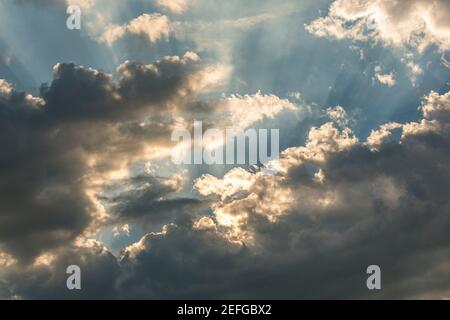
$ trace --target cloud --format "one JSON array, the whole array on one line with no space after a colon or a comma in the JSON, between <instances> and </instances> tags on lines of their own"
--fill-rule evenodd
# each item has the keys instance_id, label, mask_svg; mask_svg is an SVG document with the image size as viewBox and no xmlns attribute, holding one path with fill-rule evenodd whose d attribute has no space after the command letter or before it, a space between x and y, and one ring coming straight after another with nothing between
<instances>
[{"instance_id":1,"label":"cloud","mask_svg":"<svg viewBox=\"0 0 450 320\"><path fill-rule=\"evenodd\" d=\"M55 64L53 82L41 88L41 97L35 97L15 90L12 85L3 80L0 81L0 116L1 130L0 147L8 152L2 153L0 171L2 178L0 185L0 222L0 252L11 255L21 263L28 263L47 250L55 250L72 242L80 235L95 231L109 217L96 196L105 182L129 177L129 166L136 161L155 157L166 148L170 150L170 134L175 121L175 113L190 99L216 85L217 77L199 85L198 79L205 71L212 72L214 67L202 65L193 53L187 53L185 57L168 57L148 65L126 62L118 68L118 81L113 81L112 75L72 64Z\"/></svg>"},{"instance_id":2,"label":"cloud","mask_svg":"<svg viewBox=\"0 0 450 320\"><path fill-rule=\"evenodd\" d=\"M125 179L117 180L103 188L102 193L99 197L108 209L111 216L111 224L129 223L131 222L142 227L152 227L176 221L180 219L185 215L195 215L196 211L198 212L207 208L207 202L203 202L198 199L191 197L181 197L176 194L182 191L185 183L183 174L176 174L167 178L148 175L140 175Z\"/></svg>"},{"instance_id":3,"label":"cloud","mask_svg":"<svg viewBox=\"0 0 450 320\"><path fill-rule=\"evenodd\" d=\"M386 74L382 74L381 71L381 67L379 66L374 67L375 77L377 79L379 83L386 85L389 87L391 87L395 85L396 83L395 77L393 72Z\"/></svg>"},{"instance_id":4,"label":"cloud","mask_svg":"<svg viewBox=\"0 0 450 320\"><path fill-rule=\"evenodd\" d=\"M347 38L356 41L365 41L370 39L388 46L405 46L412 47L421 52L432 44L436 45L441 52L450 49L450 25L447 18L450 12L450 6L447 0L428 1L424 0L414 0L406 2L395 2L387 0L376 1L372 0L336 0L331 5L327 16L319 18L306 25L306 29L311 33L319 37L329 37L339 39Z\"/></svg>"},{"instance_id":5,"label":"cloud","mask_svg":"<svg viewBox=\"0 0 450 320\"><path fill-rule=\"evenodd\" d=\"M116 298L117 294L115 291L117 279L120 275L120 267L115 257L100 243L94 240L87 241L78 241L74 244L56 251L51 255L42 255L33 265L16 267L4 271L2 275L5 282L0 283L0 297L4 299L21 299L25 298L32 299L42 299L44 291L46 299L94 299L97 297L112 298ZM82 291L76 290L72 291L68 290L61 290L61 286L65 286L67 277L66 270L69 265L78 265L82 271ZM17 294L22 292L27 295Z\"/></svg>"},{"instance_id":6,"label":"cloud","mask_svg":"<svg viewBox=\"0 0 450 320\"><path fill-rule=\"evenodd\" d=\"M0 219L2 224L1 229L0 243L1 248L15 254L19 259L26 259L31 256L38 254L40 250L71 241L79 233L86 227L90 220L88 212L90 205L86 196L80 189L81 182L76 179L82 167L80 159L81 155L76 149L70 149L69 141L62 141L60 137L54 135L55 129L48 125L48 121L42 111L43 100L24 93L17 92L3 80L0 84L1 134L0 145L3 150L9 150L1 156L1 168L2 182L0 186L2 201ZM70 206L65 205L72 202Z\"/></svg>"},{"instance_id":7,"label":"cloud","mask_svg":"<svg viewBox=\"0 0 450 320\"><path fill-rule=\"evenodd\" d=\"M166 57L147 64L125 60L113 74L64 62L54 66L52 82L42 86L40 96L33 96L15 89L11 83L0 79L0 174L0 297L9 299L180 298L280 299L322 298L448 298L450 294L449 253L449 220L450 92L430 92L419 107L422 116L416 121L383 123L366 137L360 137L348 126L353 123L351 97L336 102L330 95L330 105L342 104L325 110L329 119L310 128L304 146L296 144L283 152L279 160L270 162L262 169L235 167L222 174L215 168L195 168L188 172L170 167L168 156L174 145L169 139L173 129L180 125L189 125L193 119L205 121L205 127L234 125L240 127L259 126L263 120L284 127L280 114L293 118L303 111L298 93L288 98L258 91L231 93L224 86L229 80L231 69L228 65L207 63L192 51L183 55ZM433 29L428 21L423 33L395 43L370 23L373 17L359 16L366 11L364 1L345 2L364 5L355 11L338 0L335 21L340 30L323 29L324 35L362 40L373 39L387 45L417 47L419 51L431 43L442 47L446 43L437 31L445 22ZM211 27L203 44L207 48L219 28L226 27L236 34L216 47L230 47L239 33L273 17L263 14L215 22L168 22L177 32L186 25L186 36L192 36L191 30ZM144 36L153 44L168 37L164 34L149 36L146 24L141 21L130 31L131 22L118 26L119 36ZM374 293L366 289L366 267L371 264L381 265L383 291ZM66 267L72 263L82 268L82 291L68 291L65 285ZM375 4L384 10L376 15L396 21L389 10L397 5L381 1ZM396 81L397 75L377 68L378 81L388 84ZM118 236L110 243L100 243L108 228L113 238L119 230L128 236ZM157 160L164 165L143 173L144 162ZM405 12L395 10L399 28L403 28L402 16L412 12L408 3ZM406 60L413 74L422 72L409 56ZM302 128L296 127L288 134L300 140ZM293 85L289 88L278 88L277 92L288 92L304 86ZM201 32L193 36L201 45ZM438 21L440 16L433 14L431 21ZM390 91L400 94L398 85ZM422 9L429 5L420 1ZM217 98L222 90L228 92Z\"/></svg>"},{"instance_id":8,"label":"cloud","mask_svg":"<svg viewBox=\"0 0 450 320\"><path fill-rule=\"evenodd\" d=\"M340 106L335 106L337 107L331 107L327 109L327 114L330 119L342 127L348 126L349 120L346 110Z\"/></svg>"},{"instance_id":9,"label":"cloud","mask_svg":"<svg viewBox=\"0 0 450 320\"><path fill-rule=\"evenodd\" d=\"M174 13L179 14L183 13L193 1L194 0L156 0L157 5L159 6L167 9Z\"/></svg>"},{"instance_id":10,"label":"cloud","mask_svg":"<svg viewBox=\"0 0 450 320\"><path fill-rule=\"evenodd\" d=\"M383 276L383 290L376 294L376 298L446 298L450 293L448 278L448 228L450 221L447 213L450 206L447 194L450 173L446 164L450 158L450 92L442 95L431 92L420 107L424 117L417 122L382 126L376 140L374 134L364 142L358 142L347 128L337 129L331 122L312 129L304 147L294 147L284 151L281 158L268 165L284 169L276 176L234 168L222 178L205 175L196 180L195 187L201 194L211 199L211 215L186 214L165 225L160 232L147 233L137 242L123 249L118 259L108 254L100 243L89 241L77 241L71 249L38 259L34 266L26 270L6 268L8 282L3 284L3 293L10 297L55 297L60 290L61 297L70 297L70 293L58 284L59 275L66 263L80 263L88 274L100 274L99 279L88 277L88 287L79 293L82 297L151 298L372 298L374 294L365 288L365 268L371 264L380 264ZM175 178L161 179L138 177L121 185L126 189L129 183L134 187L121 195L124 204L145 200L146 205L179 189L180 181ZM403 131L400 140L389 139L388 132L395 129ZM45 281L50 274L57 275Z\"/></svg>"},{"instance_id":11,"label":"cloud","mask_svg":"<svg viewBox=\"0 0 450 320\"><path fill-rule=\"evenodd\" d=\"M122 261L128 277L122 284L134 297L161 298L230 298L369 298L374 295L365 288L365 267L374 263L381 265L383 276L383 290L375 296L384 298L403 297L448 297L450 288L447 279L448 228L449 220L447 213L449 205L445 191L448 187L449 169L441 164L449 159L449 135L450 93L443 95L429 93L421 107L424 117L420 122L385 127L381 130L399 129L404 132L400 141L383 139L376 150L349 137L348 133L336 131L331 123L312 130L307 145L286 150L277 165L283 168L285 173L276 177L234 168L221 179L206 174L194 184L204 196L217 195L212 216L192 223L193 227L169 225L160 234L149 234L142 238L138 245L124 251ZM309 166L317 167L316 173L307 170Z\"/></svg>"},{"instance_id":12,"label":"cloud","mask_svg":"<svg viewBox=\"0 0 450 320\"><path fill-rule=\"evenodd\" d=\"M168 39L172 30L171 23L167 17L158 13L153 13L151 14L144 14L132 20L128 23L123 25L113 25L107 28L101 36L99 40L111 46L113 43L127 35L144 35L149 41L153 43L161 40Z\"/></svg>"},{"instance_id":13,"label":"cloud","mask_svg":"<svg viewBox=\"0 0 450 320\"><path fill-rule=\"evenodd\" d=\"M393 122L381 125L379 129L377 130L372 130L371 133L367 139L366 144L372 148L373 149L375 149L379 147L385 143L386 139L389 139L392 135L392 131L396 129L399 129L403 127L401 124Z\"/></svg>"},{"instance_id":14,"label":"cloud","mask_svg":"<svg viewBox=\"0 0 450 320\"><path fill-rule=\"evenodd\" d=\"M273 118L284 110L297 111L299 107L286 99L281 99L274 95L264 95L259 92L253 95L233 95L220 102L216 108L222 112L229 112L231 120L234 126L241 128L245 128L252 124L261 120L264 118Z\"/></svg>"}]
</instances>

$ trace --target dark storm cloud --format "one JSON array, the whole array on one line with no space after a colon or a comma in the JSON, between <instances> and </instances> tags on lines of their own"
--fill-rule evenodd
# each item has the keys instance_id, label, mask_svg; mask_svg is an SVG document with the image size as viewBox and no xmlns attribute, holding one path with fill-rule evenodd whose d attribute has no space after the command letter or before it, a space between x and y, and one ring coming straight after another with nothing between
<instances>
[{"instance_id":1,"label":"dark storm cloud","mask_svg":"<svg viewBox=\"0 0 450 320\"><path fill-rule=\"evenodd\" d=\"M127 61L118 67L118 72L122 78L117 87L110 75L92 69L88 69L71 64L57 64L54 69L54 79L49 87L42 87L42 95L46 102L45 108L50 117L54 117L63 122L66 118L70 121L88 121L99 120L104 121L113 118L117 121L119 117L121 121L136 117L136 113L149 111L154 106L156 112L165 110L167 103L174 99L187 96L192 93L190 77L199 71L200 66L188 58L168 57L148 65Z\"/></svg>"},{"instance_id":2,"label":"dark storm cloud","mask_svg":"<svg viewBox=\"0 0 450 320\"><path fill-rule=\"evenodd\" d=\"M220 197L213 203L213 215L199 219L197 215L186 215L163 228L162 233L148 233L139 241L123 250L119 262L119 271L111 259L100 273L102 281L90 283L97 291L82 291L86 297L103 297L102 286L109 288L114 283L114 298L367 298L446 297L450 289L448 265L450 218L449 214L450 204L446 192L450 187L449 161L450 125L447 120L450 113L450 93L440 96L432 92L422 106L424 117L423 121L402 125L403 136L400 141L386 139L390 135L382 135L384 140L375 147L373 143L359 143L347 132L338 130L330 123L311 131L306 146L286 150L280 161L287 173L275 176L250 173L240 169L222 179L203 177L206 183L196 183L196 187L202 194L216 194ZM124 193L115 199L128 209L154 201L176 189L175 185L164 188L165 181L140 177L128 182L137 187L148 182L147 188ZM50 288L33 281L27 286L37 286L34 290L15 287L8 293L26 298L37 292L43 297L55 295L53 290L65 290L63 285ZM372 264L380 265L382 270L382 292L369 292L366 287L366 267ZM243 218L230 227L221 222L223 212ZM243 189L238 188L240 176L251 184ZM96 261L97 255L89 254L87 261ZM311 167L321 168L321 174L306 168ZM239 197L228 194L234 187ZM373 132L372 138L381 137L380 132ZM275 220L270 217L283 208ZM111 282L103 284L104 278ZM296 196L289 200L289 194Z\"/></svg>"},{"instance_id":3,"label":"dark storm cloud","mask_svg":"<svg viewBox=\"0 0 450 320\"><path fill-rule=\"evenodd\" d=\"M152 65L124 64L120 69L121 77L118 84L114 83L111 76L104 73L70 64L57 64L54 69L54 79L50 85L42 88L42 98L36 98L22 92L17 92L5 81L0 82L0 147L2 151L0 158L0 249L9 253L22 262L29 262L45 250L66 245L82 233L95 217L94 205L88 193L91 187L91 179L102 179L102 175L118 166L131 162L140 155L142 148L147 144L162 145L169 142L171 121L168 115L167 102L192 93L190 78L202 69L189 58L165 58ZM147 86L140 86L136 83L135 76ZM148 117L149 121L142 123ZM165 122L159 122L164 117Z\"/></svg>"},{"instance_id":4,"label":"dark storm cloud","mask_svg":"<svg viewBox=\"0 0 450 320\"><path fill-rule=\"evenodd\" d=\"M169 226L164 235L149 234L142 239L136 252L127 252L122 260L123 278L120 289L126 298L180 298L189 297L195 299L200 298L211 299L221 294L225 295L234 292L235 296L239 296L238 288L236 282L243 279L246 266L241 264L250 261L246 258L249 254L246 249L237 245L233 245L210 230L195 230L188 226Z\"/></svg>"},{"instance_id":5,"label":"dark storm cloud","mask_svg":"<svg viewBox=\"0 0 450 320\"><path fill-rule=\"evenodd\" d=\"M123 78L121 82L119 91L120 95L137 106L141 106L150 103L157 103L169 100L174 97L173 92L179 93L181 97L191 94L193 89L189 77L198 69L187 55L183 58L166 58L155 63L150 66L128 61L121 65L118 69Z\"/></svg>"},{"instance_id":6,"label":"dark storm cloud","mask_svg":"<svg viewBox=\"0 0 450 320\"><path fill-rule=\"evenodd\" d=\"M118 96L115 96L117 89L110 76L101 72L77 66L73 64L59 64L54 67L54 78L50 86L41 88L42 95L46 102L45 107L46 114L60 122L66 119L71 122L82 121L100 120L104 121L111 117L119 117L121 112L126 114L127 110Z\"/></svg>"},{"instance_id":7,"label":"dark storm cloud","mask_svg":"<svg viewBox=\"0 0 450 320\"><path fill-rule=\"evenodd\" d=\"M2 151L0 170L2 178L0 183L1 211L0 218L1 222L0 241L2 246L23 258L27 258L36 254L41 250L70 240L86 226L89 220L86 210L89 206L86 197L80 190L80 183L78 179L83 166L79 152L70 149L69 143L61 140L48 129L39 101L34 101L24 93L18 93L9 88L10 92L2 92L0 99L1 114L0 119L0 144ZM3 89L8 85L4 84Z\"/></svg>"},{"instance_id":8,"label":"dark storm cloud","mask_svg":"<svg viewBox=\"0 0 450 320\"><path fill-rule=\"evenodd\" d=\"M80 247L67 247L62 250L58 251L55 257L51 258L52 268L45 264L39 264L35 265L31 268L21 268L9 271L3 283L0 283L0 297L4 298L13 297L12 292L26 292L29 299L94 299L100 297L107 299L116 297L116 280L119 276L120 269L115 257L110 253L100 244L93 241L85 244ZM65 285L67 277L66 270L69 265L78 265L83 272L82 276L86 281L81 282L82 291L76 290L72 291L66 290L61 292L61 285Z\"/></svg>"}]
</instances>

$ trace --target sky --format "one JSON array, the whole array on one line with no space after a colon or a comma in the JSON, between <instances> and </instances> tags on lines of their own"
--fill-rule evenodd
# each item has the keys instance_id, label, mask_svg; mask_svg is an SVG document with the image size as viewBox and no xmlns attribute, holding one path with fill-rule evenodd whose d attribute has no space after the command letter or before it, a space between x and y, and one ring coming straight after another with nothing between
<instances>
[{"instance_id":1,"label":"sky","mask_svg":"<svg viewBox=\"0 0 450 320\"><path fill-rule=\"evenodd\" d=\"M450 298L450 101L450 3L446 0L227 0L0 0L0 237L0 299L443 299ZM192 128L194 121L202 121L204 128L279 129L280 157L264 164L174 164L171 155L183 146L170 139L175 129ZM366 269L372 264L381 267L382 290L368 290ZM66 268L71 265L80 266L82 290L68 290ZM67 8L75 4L81 11L81 29L67 28Z\"/></svg>"}]
</instances>

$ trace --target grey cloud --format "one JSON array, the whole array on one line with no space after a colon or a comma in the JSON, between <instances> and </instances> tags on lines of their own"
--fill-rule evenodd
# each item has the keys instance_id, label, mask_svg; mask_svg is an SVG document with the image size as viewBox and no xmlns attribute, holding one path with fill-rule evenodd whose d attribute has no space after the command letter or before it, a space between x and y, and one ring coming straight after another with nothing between
<instances>
[{"instance_id":1,"label":"grey cloud","mask_svg":"<svg viewBox=\"0 0 450 320\"><path fill-rule=\"evenodd\" d=\"M212 298L217 297L218 292L231 293L234 283L229 281L243 271L240 262L241 256L244 260L247 254L245 248L234 246L224 239L219 237L213 232L206 230L200 231L194 230L189 226L170 226L164 235L147 235L141 240L142 248L136 256L130 257L130 253L126 253L121 262L124 274L121 290L131 298L195 298Z\"/></svg>"},{"instance_id":2,"label":"grey cloud","mask_svg":"<svg viewBox=\"0 0 450 320\"><path fill-rule=\"evenodd\" d=\"M112 120L119 121L136 119L137 114L145 112L149 115L149 111L164 111L169 101L193 93L190 87L190 76L201 70L201 66L187 58L167 57L152 64L146 65L140 63L127 61L117 68L121 77L118 86L113 81L111 75L92 69L88 69L72 64L57 64L54 69L54 79L50 86L41 87L42 96L46 102L44 108L49 117L53 117L60 121L67 119L72 122L79 121Z\"/></svg>"},{"instance_id":3,"label":"grey cloud","mask_svg":"<svg viewBox=\"0 0 450 320\"><path fill-rule=\"evenodd\" d=\"M89 206L87 198L80 190L80 184L77 180L83 167L80 154L54 136L47 127L39 105L32 101L23 93L12 92L0 97L1 121L1 134L0 143L2 151L0 171L2 178L0 186L1 208L0 214L1 226L1 246L24 258L38 254L40 250L72 240L87 224L89 219L86 210ZM63 203L72 203L68 207Z\"/></svg>"},{"instance_id":4,"label":"grey cloud","mask_svg":"<svg viewBox=\"0 0 450 320\"><path fill-rule=\"evenodd\" d=\"M426 100L423 110L431 111L424 121L404 125L401 141L387 140L375 151L369 145L345 138L326 134L311 136L306 148L295 148L286 151L281 160L288 171L282 176L270 176L236 171L229 183L239 183L239 175L252 181L247 189L236 188L239 197L224 197L215 201L212 215L205 219L210 222L199 224L198 215L186 215L163 228L162 233L148 233L139 241L123 250L118 262L120 271L114 269L102 275L115 283L114 298L274 298L432 298L447 297L449 293L448 264L450 219L448 212L450 205L445 191L449 189L450 173L447 164L450 159L449 148L449 124L442 114L450 111L449 94ZM128 207L135 202L137 206L145 199L151 201L176 189L162 187L162 181L150 180L153 188L142 189L142 198L140 192L125 193L118 199ZM247 214L235 230L240 236L253 235L236 242L228 240L232 229L220 223L220 211L238 215ZM372 263L382 267L382 292L369 292L366 287L366 267ZM213 188L214 192L229 192L232 185L225 181L211 180L202 187ZM296 196L274 221L269 214L284 204L282 198L289 192ZM149 180L147 176L129 182L139 186ZM16 289L9 293L27 297L27 290ZM322 169L323 178L319 179L310 166ZM323 149L332 143L325 138L335 141L338 149ZM52 293L45 288L40 288L43 296ZM318 157L317 150L325 153L325 159ZM104 293L96 291L94 295L101 298ZM328 125L319 130L331 130ZM312 139L321 138L316 144Z\"/></svg>"},{"instance_id":5,"label":"grey cloud","mask_svg":"<svg viewBox=\"0 0 450 320\"><path fill-rule=\"evenodd\" d=\"M131 223L148 230L159 224L168 224L159 232L149 233L115 257L98 243L74 244L74 240L94 222L95 206L86 191L92 187L87 177L108 181L103 176L116 168L128 165L138 158L144 145L165 145L178 110L185 119L208 118L207 127L219 123L211 111L212 103L190 101L200 82L210 72L200 73L201 65L193 59L171 57L147 65L125 61L114 76L71 64L59 64L55 69L53 82L42 88L42 101L13 90L4 83L0 84L0 245L0 296L7 298L254 298L368 298L449 297L449 209L450 95L433 95L434 101L426 101L421 122L401 125L404 135L400 141L386 139L376 146L357 141L331 126L321 127L306 147L287 150L282 158L281 173L273 176L241 171L230 179L208 179L203 187L213 189L212 196L206 200L179 196L180 186L169 178L142 175L127 179L119 179L96 198L105 203L112 217L107 223ZM382 292L369 292L365 286L365 268L372 263L382 267ZM82 267L82 292L69 292L65 286L65 269L71 263ZM208 0L209 18L233 14L238 5ZM238 13L243 16L254 13L256 8L265 12L274 7L252 0ZM20 262L12 267L4 266L4 251ZM16 1L41 5L63 3L59 1ZM41 253L49 253L48 261L32 264ZM306 56L305 61L313 75L317 66ZM229 222L221 216L224 212L241 220ZM270 44L267 56L274 56L274 41L263 41ZM273 78L248 81L253 87ZM284 74L276 82L295 82ZM250 74L247 60L238 68ZM265 69L258 59L251 56L258 69ZM433 17L441 26L446 20L442 16ZM354 81L345 89L355 91ZM275 51L286 52L285 46L281 45ZM293 67L283 59L284 69ZM401 16L397 6L392 16ZM202 211L208 203L210 211ZM304 77L315 86L317 82Z\"/></svg>"},{"instance_id":6,"label":"grey cloud","mask_svg":"<svg viewBox=\"0 0 450 320\"><path fill-rule=\"evenodd\" d=\"M17 92L5 81L0 82L0 147L3 151L0 157L0 174L2 178L0 184L0 249L11 254L21 262L28 263L43 252L69 244L92 223L96 209L88 193L93 178L101 179L102 175L122 164L132 163L145 145L151 144L155 147L170 143L170 127L173 121L166 102L180 96L180 87L184 98L195 91L189 89L189 75L201 70L201 65L190 66L191 60L171 57L144 68L153 70L146 73L135 71L145 67L129 63L121 67L122 76L117 85L109 74L69 64L58 64L54 70L54 79L51 84L42 88L42 98L37 98L22 92ZM141 87L137 81L146 85ZM165 118L163 125L159 120Z\"/></svg>"},{"instance_id":7,"label":"grey cloud","mask_svg":"<svg viewBox=\"0 0 450 320\"><path fill-rule=\"evenodd\" d=\"M118 68L119 73L123 76L120 86L119 92L121 96L137 105L144 105L150 103L158 103L174 98L174 92L178 94L178 98L185 95L189 95L192 91L190 80L190 76L199 70L198 65L194 62L189 60L189 58L166 58L148 66L133 62L127 61Z\"/></svg>"},{"instance_id":8,"label":"grey cloud","mask_svg":"<svg viewBox=\"0 0 450 320\"><path fill-rule=\"evenodd\" d=\"M130 222L141 227L152 227L167 223L174 222L189 216L194 217L198 211L207 208L207 203L195 198L177 196L177 192L181 191L183 182L180 177L165 178L148 175L140 175L129 179L117 181L111 185L107 185L103 190L105 195L100 198L108 208L112 216L112 223L130 223Z\"/></svg>"},{"instance_id":9,"label":"grey cloud","mask_svg":"<svg viewBox=\"0 0 450 320\"><path fill-rule=\"evenodd\" d=\"M448 123L445 117L434 116L433 120L438 122L441 129L420 131L405 135L400 142L387 140L379 151L370 150L369 146L359 143L340 151L329 151L325 162L306 161L292 166L284 180L270 184L272 177L260 176L247 192L247 197L217 203L222 210L249 214L240 230L252 233L254 245L241 246L225 241L216 229L201 229L171 226L165 234L145 236L137 254L130 250L122 261L124 268L131 274L124 284L128 292L134 292L135 296L173 298L375 298L447 297L449 293L448 273L449 231L450 224L448 195L450 172L446 164L450 160ZM296 196L292 205L273 223L264 212L258 211L258 205L270 201L274 188L292 191ZM382 267L383 291L370 293L365 286L366 267L376 263ZM324 172L325 180L320 183L309 170L302 170L309 165L319 166ZM450 111L447 98L446 111L440 108L440 114ZM146 279L145 284L138 283L138 279ZM222 264L216 264L224 259L225 271ZM212 243L217 247L209 252Z\"/></svg>"},{"instance_id":10,"label":"grey cloud","mask_svg":"<svg viewBox=\"0 0 450 320\"><path fill-rule=\"evenodd\" d=\"M4 282L0 284L0 298L31 299L94 299L99 298L106 299L116 297L116 281L119 276L120 269L116 258L98 243L92 242L79 247L70 246L58 251L51 262L51 267L45 263L36 265L31 268L21 268L8 271ZM81 285L83 290L68 290L66 286L66 280L68 276L66 270L69 265L76 265L80 267L82 280Z\"/></svg>"}]
</instances>

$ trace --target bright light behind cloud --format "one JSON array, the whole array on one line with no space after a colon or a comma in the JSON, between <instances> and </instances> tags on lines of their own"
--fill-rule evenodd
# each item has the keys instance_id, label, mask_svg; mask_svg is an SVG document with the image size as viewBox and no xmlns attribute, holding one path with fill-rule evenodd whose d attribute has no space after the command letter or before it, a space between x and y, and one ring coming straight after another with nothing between
<instances>
[{"instance_id":1,"label":"bright light behind cloud","mask_svg":"<svg viewBox=\"0 0 450 320\"><path fill-rule=\"evenodd\" d=\"M346 299L450 297L450 285L440 280L450 278L449 198L450 180L450 70L448 66L450 44L449 1L334 0L239 1L183 0L115 1L101 0L17 0L0 2L0 171L0 299L137 298L141 299L326 298ZM236 142L236 154L244 154L247 161L206 162L204 158L214 150L226 151L226 129L279 138L269 149L280 149L279 156L263 162L263 145L248 136L242 153ZM382 266L382 291L367 290L363 272L371 264ZM173 161L193 151L198 123L202 123L201 161L194 164ZM83 290L71 290L66 285L68 265L81 268ZM75 18L65 11L70 4L81 8L80 28L69 29L66 19ZM172 139L181 130L185 139ZM259 161L249 160L257 152Z\"/></svg>"}]
</instances>

